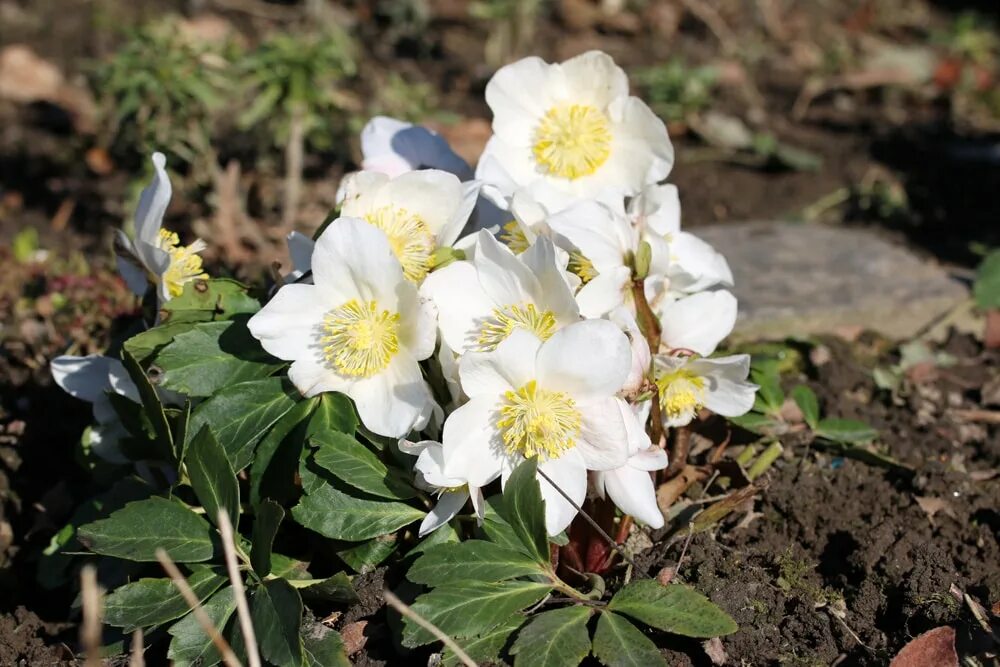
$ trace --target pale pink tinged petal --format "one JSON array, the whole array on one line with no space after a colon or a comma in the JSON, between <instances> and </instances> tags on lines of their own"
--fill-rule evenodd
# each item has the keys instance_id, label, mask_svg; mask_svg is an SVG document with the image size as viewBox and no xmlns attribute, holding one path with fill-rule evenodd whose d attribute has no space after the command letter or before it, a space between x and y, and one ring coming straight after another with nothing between
<instances>
[{"instance_id":1,"label":"pale pink tinged petal","mask_svg":"<svg viewBox=\"0 0 1000 667\"><path fill-rule=\"evenodd\" d=\"M159 231L172 194L172 187L165 169L166 158L161 152L153 153L151 160L154 166L154 174L153 179L141 193L134 220L136 239L154 245L158 242Z\"/></svg>"},{"instance_id":2,"label":"pale pink tinged petal","mask_svg":"<svg viewBox=\"0 0 1000 667\"><path fill-rule=\"evenodd\" d=\"M604 473L603 478L607 494L618 507L626 514L630 515L654 529L662 528L664 524L664 519L657 505L655 489L649 472L636 469L630 466L624 466L616 470Z\"/></svg>"},{"instance_id":3,"label":"pale pink tinged petal","mask_svg":"<svg viewBox=\"0 0 1000 667\"><path fill-rule=\"evenodd\" d=\"M418 533L419 537L423 537L445 524L457 515L469 499L469 492L464 491L449 492L442 494L434 508L429 512L422 522Z\"/></svg>"},{"instance_id":4,"label":"pale pink tinged petal","mask_svg":"<svg viewBox=\"0 0 1000 667\"><path fill-rule=\"evenodd\" d=\"M736 322L737 306L736 298L728 291L721 290L712 292L703 292L674 301L662 307L660 317L662 328L662 342L665 347L672 349L689 349L703 356L710 355L718 345L732 330Z\"/></svg>"},{"instance_id":5,"label":"pale pink tinged petal","mask_svg":"<svg viewBox=\"0 0 1000 667\"><path fill-rule=\"evenodd\" d=\"M581 426L575 449L579 451L585 462L588 469L601 471L613 469L624 465L631 453L628 432L617 399L609 397L603 399L580 402L577 406L581 416Z\"/></svg>"},{"instance_id":6,"label":"pale pink tinged petal","mask_svg":"<svg viewBox=\"0 0 1000 667\"><path fill-rule=\"evenodd\" d=\"M487 232L483 231L479 233L479 244L474 262L478 273L479 282L483 290L495 304L502 307L532 303L541 292L539 281L529 269L507 247L503 245Z\"/></svg>"},{"instance_id":7,"label":"pale pink tinged petal","mask_svg":"<svg viewBox=\"0 0 1000 667\"><path fill-rule=\"evenodd\" d=\"M619 390L627 377L631 364L631 353L628 339L617 326L607 320L586 320L566 327L558 331L540 347L536 362L537 375L539 386L548 390L567 392L582 400L611 397Z\"/></svg>"},{"instance_id":8,"label":"pale pink tinged petal","mask_svg":"<svg viewBox=\"0 0 1000 667\"><path fill-rule=\"evenodd\" d=\"M321 327L325 314L339 304L325 303L318 289L312 285L290 284L279 289L271 300L247 322L247 326L253 336L258 339L265 350L280 359L291 361L302 358L316 358L319 354Z\"/></svg>"},{"instance_id":9,"label":"pale pink tinged petal","mask_svg":"<svg viewBox=\"0 0 1000 667\"><path fill-rule=\"evenodd\" d=\"M428 275L420 287L420 293L434 303L438 312L438 323L444 342L455 351L460 352L477 347L481 325L497 306L481 288L475 267L468 261L457 261Z\"/></svg>"},{"instance_id":10,"label":"pale pink tinged petal","mask_svg":"<svg viewBox=\"0 0 1000 667\"><path fill-rule=\"evenodd\" d=\"M587 51L558 65L564 77L565 83L573 103L592 105L599 109L604 109L615 98L628 96L629 88L627 76L621 67L617 66L610 56L600 51Z\"/></svg>"},{"instance_id":11,"label":"pale pink tinged petal","mask_svg":"<svg viewBox=\"0 0 1000 667\"><path fill-rule=\"evenodd\" d=\"M346 392L355 402L359 416L366 427L376 434L394 438L406 435L425 411L432 398L428 387L423 378L418 364L408 352L400 350L384 370L370 377L357 380Z\"/></svg>"},{"instance_id":12,"label":"pale pink tinged petal","mask_svg":"<svg viewBox=\"0 0 1000 667\"><path fill-rule=\"evenodd\" d=\"M77 356L64 355L55 358L50 363L50 369L54 380L58 386L73 397L92 403L103 397L105 392L111 388L109 378L109 371L112 358L101 355Z\"/></svg>"},{"instance_id":13,"label":"pale pink tinged petal","mask_svg":"<svg viewBox=\"0 0 1000 667\"><path fill-rule=\"evenodd\" d=\"M343 377L328 367L323 359L319 356L296 360L289 368L288 375L291 382L305 397L311 397L325 392L338 391L347 395L354 380Z\"/></svg>"},{"instance_id":14,"label":"pale pink tinged petal","mask_svg":"<svg viewBox=\"0 0 1000 667\"><path fill-rule=\"evenodd\" d=\"M587 486L587 471L583 459L576 450L569 450L558 458L539 462L538 467L539 471L538 480L542 497L545 502L545 511L546 529L549 535L556 535L566 528L577 514L577 508L585 501ZM567 501L563 494L567 495L573 502Z\"/></svg>"},{"instance_id":15,"label":"pale pink tinged petal","mask_svg":"<svg viewBox=\"0 0 1000 667\"><path fill-rule=\"evenodd\" d=\"M506 391L515 390L527 383L534 377L536 355L541 344L537 337L526 331L517 329L492 352L467 352L459 361L459 372L462 389L470 397L484 396L497 398Z\"/></svg>"},{"instance_id":16,"label":"pale pink tinged petal","mask_svg":"<svg viewBox=\"0 0 1000 667\"><path fill-rule=\"evenodd\" d=\"M601 273L584 285L576 295L576 299L582 315L588 318L598 318L626 303L626 290L631 277L631 271L623 266Z\"/></svg>"},{"instance_id":17,"label":"pale pink tinged petal","mask_svg":"<svg viewBox=\"0 0 1000 667\"><path fill-rule=\"evenodd\" d=\"M498 477L501 472L506 455L498 433L492 426L493 417L497 407L497 398L478 397L473 399L453 412L445 422L442 439L445 461L445 474L452 477L468 480L470 486L482 487Z\"/></svg>"}]
</instances>

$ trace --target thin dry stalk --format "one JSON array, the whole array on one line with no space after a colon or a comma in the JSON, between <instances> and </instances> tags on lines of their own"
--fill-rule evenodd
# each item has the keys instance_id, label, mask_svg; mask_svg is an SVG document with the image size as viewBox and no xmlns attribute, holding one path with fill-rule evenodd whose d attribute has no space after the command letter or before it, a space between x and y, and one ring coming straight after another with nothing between
<instances>
[{"instance_id":1,"label":"thin dry stalk","mask_svg":"<svg viewBox=\"0 0 1000 667\"><path fill-rule=\"evenodd\" d=\"M80 640L86 656L85 667L101 667L102 663L101 652L101 629L103 613L103 592L98 585L95 566L87 565L81 570L81 591L83 616L80 633Z\"/></svg>"},{"instance_id":2,"label":"thin dry stalk","mask_svg":"<svg viewBox=\"0 0 1000 667\"><path fill-rule=\"evenodd\" d=\"M383 596L386 602L403 616L409 619L432 634L454 653L457 658L468 667L478 667L477 663L452 639L431 622L420 615L402 601L389 590L383 590Z\"/></svg>"},{"instance_id":3,"label":"thin dry stalk","mask_svg":"<svg viewBox=\"0 0 1000 667\"><path fill-rule=\"evenodd\" d=\"M185 578L165 550L159 548L156 552L156 557L181 593L202 629L215 645L224 663L229 667L243 667L227 642L221 635L207 614Z\"/></svg>"},{"instance_id":4,"label":"thin dry stalk","mask_svg":"<svg viewBox=\"0 0 1000 667\"><path fill-rule=\"evenodd\" d=\"M223 544L227 568L232 585L237 605L237 611L247 653L249 667L261 667L257 641L250 614L247 600L236 556L233 528L228 516L224 510L220 509L218 516L218 525Z\"/></svg>"},{"instance_id":5,"label":"thin dry stalk","mask_svg":"<svg viewBox=\"0 0 1000 667\"><path fill-rule=\"evenodd\" d=\"M145 667L144 654L144 636L141 628L136 628L132 635L131 650L129 662L129 667Z\"/></svg>"}]
</instances>

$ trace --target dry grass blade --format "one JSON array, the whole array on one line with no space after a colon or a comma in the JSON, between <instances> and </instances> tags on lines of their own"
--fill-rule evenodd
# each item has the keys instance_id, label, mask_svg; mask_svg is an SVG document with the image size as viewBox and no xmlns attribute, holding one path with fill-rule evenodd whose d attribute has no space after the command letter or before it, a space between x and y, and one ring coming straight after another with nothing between
<instances>
[{"instance_id":1,"label":"dry grass blade","mask_svg":"<svg viewBox=\"0 0 1000 667\"><path fill-rule=\"evenodd\" d=\"M383 590L383 596L385 601L402 615L420 626L432 634L454 653L457 658L468 667L478 667L477 663L453 640L428 620L421 616L388 590Z\"/></svg>"},{"instance_id":2,"label":"dry grass blade","mask_svg":"<svg viewBox=\"0 0 1000 667\"><path fill-rule=\"evenodd\" d=\"M144 654L144 636L141 628L136 628L132 635L131 650L129 662L129 667L145 667Z\"/></svg>"},{"instance_id":3,"label":"dry grass blade","mask_svg":"<svg viewBox=\"0 0 1000 667\"><path fill-rule=\"evenodd\" d=\"M228 667L242 667L234 652L210 619L185 578L181 573L167 553L162 549L157 549L156 556L159 561L185 599L195 618L205 633L212 641L218 650L222 660Z\"/></svg>"},{"instance_id":4,"label":"dry grass blade","mask_svg":"<svg viewBox=\"0 0 1000 667\"><path fill-rule=\"evenodd\" d=\"M96 570L94 566L88 565L81 570L81 588L83 619L80 632L80 638L86 657L84 667L100 667L103 663L101 656L101 645L102 635L101 630L103 611L103 592L97 583Z\"/></svg>"},{"instance_id":5,"label":"dry grass blade","mask_svg":"<svg viewBox=\"0 0 1000 667\"><path fill-rule=\"evenodd\" d=\"M249 667L261 667L258 647L247 600L236 556L233 528L226 512L220 509L218 516L218 525L224 547L226 564L237 604L237 611L247 653Z\"/></svg>"}]
</instances>

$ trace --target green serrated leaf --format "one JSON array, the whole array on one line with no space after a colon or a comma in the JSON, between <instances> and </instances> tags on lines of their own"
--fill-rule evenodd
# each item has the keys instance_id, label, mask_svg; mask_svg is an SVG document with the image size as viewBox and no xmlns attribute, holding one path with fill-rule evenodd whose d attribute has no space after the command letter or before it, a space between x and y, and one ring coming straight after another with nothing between
<instances>
[{"instance_id":1,"label":"green serrated leaf","mask_svg":"<svg viewBox=\"0 0 1000 667\"><path fill-rule=\"evenodd\" d=\"M299 402L281 418L274 425L261 440L257 448L250 470L250 502L256 506L265 498L271 498L281 502L291 502L298 494L296 480L301 452L305 444L306 434L306 424L313 412L320 403L320 397L313 397Z\"/></svg>"},{"instance_id":2,"label":"green serrated leaf","mask_svg":"<svg viewBox=\"0 0 1000 667\"><path fill-rule=\"evenodd\" d=\"M522 552L481 540L469 540L460 543L443 545L430 549L416 560L407 573L407 578L416 583L432 586L442 585L464 580L499 581L525 576L546 575L546 568Z\"/></svg>"},{"instance_id":3,"label":"green serrated leaf","mask_svg":"<svg viewBox=\"0 0 1000 667\"><path fill-rule=\"evenodd\" d=\"M499 662L500 655L510 638L524 622L525 618L522 614L515 614L491 629L474 637L463 640L460 645L467 655L479 664ZM446 649L441 663L443 667L456 667L463 664L450 649Z\"/></svg>"},{"instance_id":4,"label":"green serrated leaf","mask_svg":"<svg viewBox=\"0 0 1000 667\"><path fill-rule=\"evenodd\" d=\"M265 582L253 590L250 601L250 613L256 632L261 655L265 660L277 665L299 665L302 659L302 646L299 634L302 614L302 602L298 592L287 582L281 579L274 579Z\"/></svg>"},{"instance_id":5,"label":"green serrated leaf","mask_svg":"<svg viewBox=\"0 0 1000 667\"><path fill-rule=\"evenodd\" d=\"M607 605L607 610L624 614L663 631L693 637L707 638L731 634L739 628L728 614L694 589L682 584L663 585L653 579L636 580L622 588Z\"/></svg>"},{"instance_id":6,"label":"green serrated leaf","mask_svg":"<svg viewBox=\"0 0 1000 667\"><path fill-rule=\"evenodd\" d=\"M250 558L253 569L261 577L266 577L271 572L271 557L274 538L285 514L284 509L275 502L268 500L258 505L253 526L252 543Z\"/></svg>"},{"instance_id":7,"label":"green serrated leaf","mask_svg":"<svg viewBox=\"0 0 1000 667\"><path fill-rule=\"evenodd\" d=\"M591 644L587 624L591 614L591 608L581 605L546 611L535 615L518 634L510 650L511 654L515 656L514 667L577 667L590 652Z\"/></svg>"},{"instance_id":8,"label":"green serrated leaf","mask_svg":"<svg viewBox=\"0 0 1000 667\"><path fill-rule=\"evenodd\" d=\"M531 556L539 563L548 564L550 556L545 521L545 508L537 477L537 459L533 457L518 465L509 477L503 493L503 502L497 509L511 527Z\"/></svg>"},{"instance_id":9,"label":"green serrated leaf","mask_svg":"<svg viewBox=\"0 0 1000 667\"><path fill-rule=\"evenodd\" d=\"M189 614L168 629L171 638L167 656L172 662L173 667L207 667L218 663L221 657L212 640L205 632L194 615ZM220 630L225 627L236 607L236 603L232 588L227 586L214 594L203 604L203 608L213 625Z\"/></svg>"},{"instance_id":10,"label":"green serrated leaf","mask_svg":"<svg viewBox=\"0 0 1000 667\"><path fill-rule=\"evenodd\" d=\"M397 543L397 537L394 533L377 537L373 539L337 552L338 556L357 573L367 572L381 563L395 551Z\"/></svg>"},{"instance_id":11,"label":"green serrated leaf","mask_svg":"<svg viewBox=\"0 0 1000 667\"><path fill-rule=\"evenodd\" d=\"M445 524L433 531L406 553L407 558L414 557L438 546L446 544L454 544L461 541L460 536L452 524L456 521L453 521Z\"/></svg>"},{"instance_id":12,"label":"green serrated leaf","mask_svg":"<svg viewBox=\"0 0 1000 667\"><path fill-rule=\"evenodd\" d=\"M611 612L602 611L598 621L592 644L593 656L608 667L666 667L667 663L654 643L627 619Z\"/></svg>"},{"instance_id":13,"label":"green serrated leaf","mask_svg":"<svg viewBox=\"0 0 1000 667\"><path fill-rule=\"evenodd\" d=\"M357 489L378 497L400 500L410 499L416 495L415 489L396 476L364 445L356 440L354 436L330 430L312 435L312 443L318 447L314 455L316 464L330 472L342 481Z\"/></svg>"},{"instance_id":14,"label":"green serrated leaf","mask_svg":"<svg viewBox=\"0 0 1000 667\"><path fill-rule=\"evenodd\" d=\"M202 322L228 320L239 314L253 314L261 308L259 302L248 295L247 288L239 282L229 279L219 278L207 280L197 279L185 284L182 294L164 303L159 315L160 323L171 324L181 322Z\"/></svg>"},{"instance_id":15,"label":"green serrated leaf","mask_svg":"<svg viewBox=\"0 0 1000 667\"><path fill-rule=\"evenodd\" d=\"M349 398L339 392L328 392L320 395L318 405L309 423L307 435L311 436L330 431L335 431L348 434L353 434L358 426L358 422L354 408Z\"/></svg>"},{"instance_id":16,"label":"green serrated leaf","mask_svg":"<svg viewBox=\"0 0 1000 667\"><path fill-rule=\"evenodd\" d=\"M194 322L178 322L171 324L161 324L131 337L124 343L123 347L127 351L141 363L146 363L161 349L172 341L176 336L193 328Z\"/></svg>"},{"instance_id":17,"label":"green serrated leaf","mask_svg":"<svg viewBox=\"0 0 1000 667\"><path fill-rule=\"evenodd\" d=\"M225 387L193 410L188 430L189 434L197 433L206 423L211 425L218 441L225 451L234 471L240 471L252 461L255 446L273 425L299 402L301 396L291 384L279 377L271 377L265 379L245 382Z\"/></svg>"},{"instance_id":18,"label":"green serrated leaf","mask_svg":"<svg viewBox=\"0 0 1000 667\"><path fill-rule=\"evenodd\" d=\"M976 278L973 285L973 292L977 305L984 310L1000 308L1000 250L994 250L984 259L978 268Z\"/></svg>"},{"instance_id":19,"label":"green serrated leaf","mask_svg":"<svg viewBox=\"0 0 1000 667\"><path fill-rule=\"evenodd\" d=\"M203 518L178 501L160 497L150 498L130 503L107 518L81 527L78 532L78 537L82 544L95 553L130 560L145 562L156 561L156 548L163 548L175 562L190 563L210 560L214 552L213 529Z\"/></svg>"},{"instance_id":20,"label":"green serrated leaf","mask_svg":"<svg viewBox=\"0 0 1000 667\"><path fill-rule=\"evenodd\" d=\"M178 618L189 611L189 606L173 582L166 578L146 578L121 586L109 594L105 601L105 614L104 621L109 625L123 628L124 632L130 632L139 627L146 628L159 625ZM203 600L213 593L227 580L208 568L196 570L187 580L199 601Z\"/></svg>"},{"instance_id":21,"label":"green serrated leaf","mask_svg":"<svg viewBox=\"0 0 1000 667\"><path fill-rule=\"evenodd\" d=\"M303 628L302 637L303 643L304 667L350 667L352 663L347 656L344 641L339 633L321 623L314 623L309 629Z\"/></svg>"},{"instance_id":22,"label":"green serrated leaf","mask_svg":"<svg viewBox=\"0 0 1000 667\"><path fill-rule=\"evenodd\" d=\"M517 580L498 582L465 581L437 588L418 597L411 607L415 612L428 620L449 636L459 638L472 637L487 632L512 615L538 602L550 592L551 588L549 584ZM408 619L404 623L402 644L413 648L436 640L433 635Z\"/></svg>"},{"instance_id":23,"label":"green serrated leaf","mask_svg":"<svg viewBox=\"0 0 1000 667\"><path fill-rule=\"evenodd\" d=\"M863 443L870 442L878 436L878 432L867 424L858 420L834 418L820 420L815 432L817 436L836 442L845 443Z\"/></svg>"},{"instance_id":24,"label":"green serrated leaf","mask_svg":"<svg viewBox=\"0 0 1000 667\"><path fill-rule=\"evenodd\" d=\"M208 519L214 524L218 522L218 514L220 510L225 510L233 527L238 525L240 502L238 482L224 451L214 436L210 426L205 425L194 437L186 453L185 463L192 487L205 510Z\"/></svg>"},{"instance_id":25,"label":"green serrated leaf","mask_svg":"<svg viewBox=\"0 0 1000 667\"><path fill-rule=\"evenodd\" d=\"M307 599L325 602L335 602L349 604L357 601L358 597L353 585L351 577L342 571L336 574L322 579L286 579L290 585L299 590L302 596Z\"/></svg>"},{"instance_id":26,"label":"green serrated leaf","mask_svg":"<svg viewBox=\"0 0 1000 667\"><path fill-rule=\"evenodd\" d=\"M785 396L780 384L780 374L775 364L770 364L752 370L752 381L759 385L757 396L763 407L762 411L772 414L778 413L784 404Z\"/></svg>"},{"instance_id":27,"label":"green serrated leaf","mask_svg":"<svg viewBox=\"0 0 1000 667\"><path fill-rule=\"evenodd\" d=\"M484 535L492 542L526 554L531 556L531 550L523 544L519 536L501 515L499 509L503 504L503 496L498 495L487 498L483 522L481 528Z\"/></svg>"},{"instance_id":28,"label":"green serrated leaf","mask_svg":"<svg viewBox=\"0 0 1000 667\"><path fill-rule=\"evenodd\" d=\"M136 360L128 351L123 349L121 353L122 363L130 378L137 388L145 414L151 425L157 449L164 461L173 461L176 453L174 449L173 434L164 412L163 406L155 390L146 374Z\"/></svg>"},{"instance_id":29,"label":"green serrated leaf","mask_svg":"<svg viewBox=\"0 0 1000 667\"><path fill-rule=\"evenodd\" d=\"M293 517L301 525L329 538L350 541L362 541L390 533L406 525L423 518L425 513L407 504L377 499L356 497L338 480L313 464L304 463L299 470L305 495L292 510Z\"/></svg>"},{"instance_id":30,"label":"green serrated leaf","mask_svg":"<svg viewBox=\"0 0 1000 667\"><path fill-rule=\"evenodd\" d=\"M159 383L162 387L194 397L208 397L225 386L266 377L282 366L282 362L268 355L250 334L244 321L210 322L197 324L190 330L179 334L155 356L155 365L164 371Z\"/></svg>"},{"instance_id":31,"label":"green serrated leaf","mask_svg":"<svg viewBox=\"0 0 1000 667\"><path fill-rule=\"evenodd\" d=\"M820 420L820 412L818 399L812 389L805 385L798 385L791 390L791 396L802 413L804 420L809 427L814 430L817 428Z\"/></svg>"}]
</instances>

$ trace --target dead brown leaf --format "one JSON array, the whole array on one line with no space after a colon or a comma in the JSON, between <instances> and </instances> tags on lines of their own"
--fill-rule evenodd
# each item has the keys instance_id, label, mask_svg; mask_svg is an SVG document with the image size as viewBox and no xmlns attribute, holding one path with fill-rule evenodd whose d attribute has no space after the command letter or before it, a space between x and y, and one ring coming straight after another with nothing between
<instances>
[{"instance_id":1,"label":"dead brown leaf","mask_svg":"<svg viewBox=\"0 0 1000 667\"><path fill-rule=\"evenodd\" d=\"M890 667L958 667L959 663L955 645L955 632L953 628L944 626L929 631L911 640L897 655L890 663Z\"/></svg>"},{"instance_id":2,"label":"dead brown leaf","mask_svg":"<svg viewBox=\"0 0 1000 667\"><path fill-rule=\"evenodd\" d=\"M915 500L922 510L927 514L928 518L932 520L937 513L942 511L949 516L955 518L954 510L946 499L934 497L925 497L915 496Z\"/></svg>"},{"instance_id":3,"label":"dead brown leaf","mask_svg":"<svg viewBox=\"0 0 1000 667\"><path fill-rule=\"evenodd\" d=\"M368 623L366 620L360 620L345 626L341 629L340 633L344 641L345 651L348 656L358 653L363 649L367 641L364 631Z\"/></svg>"},{"instance_id":4,"label":"dead brown leaf","mask_svg":"<svg viewBox=\"0 0 1000 667\"><path fill-rule=\"evenodd\" d=\"M726 665L728 658L720 638L716 637L703 642L702 646L706 654L714 665L719 666Z\"/></svg>"}]
</instances>

